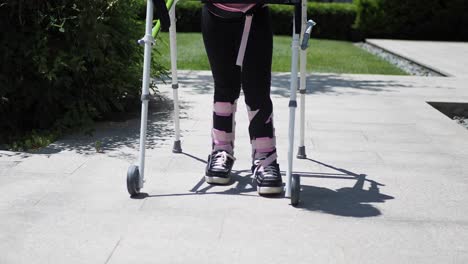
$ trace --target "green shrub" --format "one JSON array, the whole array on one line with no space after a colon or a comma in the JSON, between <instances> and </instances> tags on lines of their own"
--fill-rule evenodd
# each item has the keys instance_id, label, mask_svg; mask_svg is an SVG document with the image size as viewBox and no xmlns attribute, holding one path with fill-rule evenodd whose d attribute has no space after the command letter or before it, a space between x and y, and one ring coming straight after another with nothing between
<instances>
[{"instance_id":1,"label":"green shrub","mask_svg":"<svg viewBox=\"0 0 468 264\"><path fill-rule=\"evenodd\" d=\"M143 35L141 22L137 20L137 5L136 1L95 0L60 1L56 0L2 0L0 4L0 27L2 31L0 39L1 52L0 79L0 145L33 135L43 134L39 131L47 130L53 135L58 135L67 130L86 127L90 127L95 119L104 117L111 112L126 111L130 105L134 105L139 101L142 57L142 48L136 45L136 40ZM159 66L154 65L157 72L161 70Z\"/></svg>"},{"instance_id":2,"label":"green shrub","mask_svg":"<svg viewBox=\"0 0 468 264\"><path fill-rule=\"evenodd\" d=\"M434 0L357 0L357 7L358 13L355 26L360 30L368 37L396 38L407 39L457 40L468 40L468 16L466 15L468 11L468 1L464 0L448 0L444 1Z\"/></svg>"},{"instance_id":3,"label":"green shrub","mask_svg":"<svg viewBox=\"0 0 468 264\"><path fill-rule=\"evenodd\" d=\"M352 4L342 3L318 3L312 2L308 4L308 17L318 22L314 30L313 36L318 38L341 39L354 39L355 33L352 27L355 21L356 15L356 6ZM201 32L201 25L200 21L202 4L198 1L188 0L178 2L176 11L177 23L177 32ZM289 35L292 31L292 23L293 7L284 5L270 5L274 34L279 35ZM141 5L140 10L140 19L145 19L145 0L140 0Z\"/></svg>"},{"instance_id":4,"label":"green shrub","mask_svg":"<svg viewBox=\"0 0 468 264\"><path fill-rule=\"evenodd\" d=\"M177 27L177 31L182 32L201 32L201 16L202 4L198 1L193 1L190 0L186 1L181 1L177 4L176 9Z\"/></svg>"}]
</instances>

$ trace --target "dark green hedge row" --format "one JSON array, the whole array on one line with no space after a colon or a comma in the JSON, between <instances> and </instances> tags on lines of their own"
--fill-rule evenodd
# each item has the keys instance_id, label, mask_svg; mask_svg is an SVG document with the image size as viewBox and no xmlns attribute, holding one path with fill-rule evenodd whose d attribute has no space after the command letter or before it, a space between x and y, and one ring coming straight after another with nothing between
<instances>
[{"instance_id":1,"label":"dark green hedge row","mask_svg":"<svg viewBox=\"0 0 468 264\"><path fill-rule=\"evenodd\" d=\"M318 38L352 40L357 38L358 36L357 32L352 28L356 17L356 6L352 4L342 3L317 3L313 2L308 4L308 18L314 20L317 24L314 28L313 37ZM293 6L277 5L271 5L271 11L274 30L276 34L283 35L287 35L291 34L292 28L292 22Z\"/></svg>"},{"instance_id":2,"label":"dark green hedge row","mask_svg":"<svg viewBox=\"0 0 468 264\"><path fill-rule=\"evenodd\" d=\"M104 117L108 112L125 111L130 103L138 102L140 90L142 48L136 45L136 40L144 34L140 22L137 17L136 1L88 0L67 1L53 0L6 0L0 6L0 27L2 31L0 36L1 58L0 71L0 145L12 142L42 130L47 130L57 135L66 130L90 126L94 119Z\"/></svg>"},{"instance_id":3,"label":"dark green hedge row","mask_svg":"<svg viewBox=\"0 0 468 264\"><path fill-rule=\"evenodd\" d=\"M356 18L356 8L354 4L338 3L315 3L313 2L308 4L308 16L316 21L317 25L314 29L314 37L333 39L352 39L355 35L352 26ZM202 4L199 1L188 0L180 1L177 5L176 13L177 19L177 32L200 32L200 20ZM292 6L278 5L270 5L274 33L278 35L289 35L292 31ZM140 9L140 18L144 19L145 14L144 5Z\"/></svg>"},{"instance_id":4,"label":"dark green hedge row","mask_svg":"<svg viewBox=\"0 0 468 264\"><path fill-rule=\"evenodd\" d=\"M359 40L372 37L387 38L444 40L455 40L464 41L468 40L468 0L463 0L355 0L354 4L344 3L328 3L310 2L308 8L308 16L319 23L314 30L315 37L336 39ZM194 0L182 0L177 4L178 31L200 32L200 16L201 4ZM270 5L275 34L289 35L291 31L292 6ZM140 0L142 4L140 11L140 18L144 19L145 14L144 7L144 0Z\"/></svg>"},{"instance_id":5,"label":"dark green hedge row","mask_svg":"<svg viewBox=\"0 0 468 264\"><path fill-rule=\"evenodd\" d=\"M357 0L358 16L356 22L356 27L360 29L367 37L391 38L412 39L451 40L468 40L468 1L466 0L403 0Z\"/></svg>"}]
</instances>

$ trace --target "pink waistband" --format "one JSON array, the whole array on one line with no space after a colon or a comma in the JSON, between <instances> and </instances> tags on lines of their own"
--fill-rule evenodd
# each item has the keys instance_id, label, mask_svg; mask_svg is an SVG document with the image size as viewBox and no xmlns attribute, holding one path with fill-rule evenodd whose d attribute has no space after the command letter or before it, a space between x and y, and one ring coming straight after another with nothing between
<instances>
[{"instance_id":1,"label":"pink waistband","mask_svg":"<svg viewBox=\"0 0 468 264\"><path fill-rule=\"evenodd\" d=\"M243 4L239 3L235 4L236 3L225 4L217 3L213 3L213 5L223 10L231 12L241 12L245 13L246 12L254 6L256 5L254 4Z\"/></svg>"}]
</instances>

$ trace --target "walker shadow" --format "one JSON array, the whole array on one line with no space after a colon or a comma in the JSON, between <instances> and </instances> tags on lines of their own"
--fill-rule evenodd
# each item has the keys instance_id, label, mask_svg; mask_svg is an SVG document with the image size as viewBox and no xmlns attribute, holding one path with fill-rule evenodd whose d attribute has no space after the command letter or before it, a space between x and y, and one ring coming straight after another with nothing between
<instances>
[{"instance_id":1,"label":"walker shadow","mask_svg":"<svg viewBox=\"0 0 468 264\"><path fill-rule=\"evenodd\" d=\"M249 170L231 170L231 180L228 184L224 185L206 184L205 180L203 175L198 182L190 189L188 193L179 193L169 194L155 195L151 195L147 193L141 193L130 198L134 199L142 199L156 197L184 196L201 195L215 194L216 195L234 195L257 196L249 193L256 191L256 187L252 186L251 171ZM181 155L184 155L197 161L206 164L206 161L203 159L188 153L182 151ZM231 186L233 187L223 191L214 191L212 190L218 186L222 187Z\"/></svg>"},{"instance_id":2,"label":"walker shadow","mask_svg":"<svg viewBox=\"0 0 468 264\"><path fill-rule=\"evenodd\" d=\"M190 191L191 193L198 194L234 194L241 195L247 193L252 192L256 190L252 185L252 181L250 176L251 172L250 170L231 170L231 180L228 184L224 185L219 185L213 184L207 185L203 187L205 184L205 180L203 175L198 182ZM235 186L227 190L220 192L207 192L217 186ZM200 158L185 152L182 153L182 154L195 160L205 164L208 162Z\"/></svg>"},{"instance_id":3,"label":"walker shadow","mask_svg":"<svg viewBox=\"0 0 468 264\"><path fill-rule=\"evenodd\" d=\"M235 195L258 196L255 194L248 194L252 192L256 192L257 189L254 183L255 182L252 177L252 173L250 169L248 170L231 170L231 182L226 185L221 185L211 184L204 187L205 183L204 175L198 182L190 191L195 194L222 194ZM217 186L234 186L228 190L217 192L207 192ZM187 156L203 163L206 164L206 161L202 159L187 153L181 153ZM271 196L264 196L267 198L282 198L282 195L273 195Z\"/></svg>"},{"instance_id":4,"label":"walker shadow","mask_svg":"<svg viewBox=\"0 0 468 264\"><path fill-rule=\"evenodd\" d=\"M233 186L229 189L224 191L218 192L209 192L210 193L220 194L237 195L245 195L252 192L255 192L256 190L255 186L252 185L252 180L250 176L251 172L250 170L231 170L231 182L226 186ZM203 176L200 180L190 191L191 192L199 194L209 194L208 191L216 187L216 185L208 185L202 188L205 182L204 178Z\"/></svg>"},{"instance_id":5,"label":"walker shadow","mask_svg":"<svg viewBox=\"0 0 468 264\"><path fill-rule=\"evenodd\" d=\"M131 199L142 199L158 197L188 196L207 195L233 195L252 196L256 196L256 194L250 194L256 191L255 187L251 185L252 181L250 174L250 170L232 170L231 173L232 178L230 183L225 185L217 185L211 184L209 185L205 184L204 176L199 180L189 192L185 193L162 194L160 195L151 195L147 193L141 193L135 196L132 196ZM218 186L233 186L227 190L221 191L212 190Z\"/></svg>"},{"instance_id":6,"label":"walker shadow","mask_svg":"<svg viewBox=\"0 0 468 264\"><path fill-rule=\"evenodd\" d=\"M304 185L301 186L301 201L298 208L314 212L318 212L347 217L372 217L381 215L381 211L374 207L371 203L383 203L387 200L394 199L394 197L380 193L379 186L385 185L367 178L366 174L358 174L341 168L337 168L319 161L308 159L310 161L335 170L340 173L324 173L296 172L303 177L322 178L340 180L357 180L352 188L347 187L334 190L326 188ZM203 176L187 193L180 193L156 195L151 195L144 193L137 195L132 199L142 199L154 197L208 195L229 195L258 196L256 192L256 187L253 183L250 170L232 170L232 181L227 185L222 187L231 186L231 188L221 191L215 191L217 185L210 185L206 184ZM187 153L182 154L203 163L207 162L200 158ZM262 197L267 198L280 199L284 198L284 194L279 195ZM371 184L369 188L365 191L364 186L366 182ZM281 175L286 175L283 170Z\"/></svg>"},{"instance_id":7,"label":"walker shadow","mask_svg":"<svg viewBox=\"0 0 468 264\"><path fill-rule=\"evenodd\" d=\"M359 174L318 161L311 159L306 159L318 164L335 170L340 173L317 173L297 172L302 177L322 178L331 179L336 179L357 180L353 187L347 187L334 190L326 188L303 185L301 187L301 202L298 207L307 210L321 212L336 215L350 217L371 217L381 215L380 210L373 206L372 203L383 203L387 200L394 199L394 197L380 193L379 186L386 186L368 178L366 174ZM366 182L370 183L369 189L365 190L364 186Z\"/></svg>"}]
</instances>

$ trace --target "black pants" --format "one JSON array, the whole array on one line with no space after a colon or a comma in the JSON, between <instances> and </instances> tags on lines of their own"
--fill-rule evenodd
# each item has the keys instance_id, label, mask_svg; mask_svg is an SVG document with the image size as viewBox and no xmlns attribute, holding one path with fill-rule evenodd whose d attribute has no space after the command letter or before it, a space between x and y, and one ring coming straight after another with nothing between
<instances>
[{"instance_id":1,"label":"black pants","mask_svg":"<svg viewBox=\"0 0 468 264\"><path fill-rule=\"evenodd\" d=\"M273 107L270 97L271 73L273 36L271 26L271 20L268 7L260 8L253 14L252 22L242 67L237 66L236 62L244 26L244 18L226 19L214 15L204 6L202 12L202 30L204 42L213 75L215 88L214 97L213 130L213 146L217 148L232 150L234 137L236 101L239 97L241 87L244 93L246 104L248 108L250 121L249 132L254 151L259 152L275 150L273 123L272 119ZM258 144L257 140L263 142Z\"/></svg>"}]
</instances>

